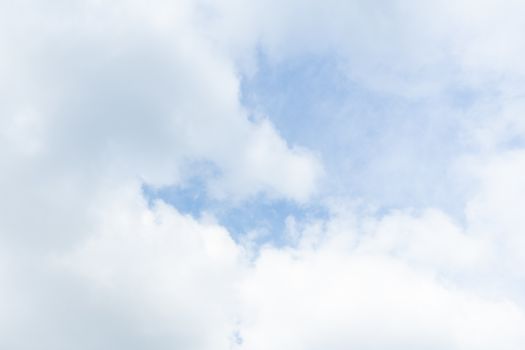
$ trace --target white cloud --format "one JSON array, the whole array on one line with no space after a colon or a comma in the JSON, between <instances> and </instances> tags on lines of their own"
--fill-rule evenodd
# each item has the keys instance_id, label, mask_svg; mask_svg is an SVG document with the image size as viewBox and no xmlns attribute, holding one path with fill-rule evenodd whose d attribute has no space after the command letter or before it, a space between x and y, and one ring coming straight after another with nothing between
<instances>
[{"instance_id":1,"label":"white cloud","mask_svg":"<svg viewBox=\"0 0 525 350\"><path fill-rule=\"evenodd\" d=\"M523 175L525 171L525 152L520 149L480 159L474 167L477 168L476 174L480 190L469 202L466 209L467 216L471 224L469 228L478 235L488 237L492 240L494 247L498 252L499 262L497 266L501 274L508 275L513 280L520 280L525 277L521 268L525 261L523 252L525 248L525 238L522 228L525 223L521 209L525 204L525 186L523 182ZM523 288L519 288L516 292L519 296Z\"/></svg>"},{"instance_id":2,"label":"white cloud","mask_svg":"<svg viewBox=\"0 0 525 350\"><path fill-rule=\"evenodd\" d=\"M200 34L197 26L191 25L194 3L170 5L160 2L147 7L141 2L125 5L118 2L110 6L94 2L79 2L65 8L25 8L21 3L5 9L4 16L22 17L15 23L6 20L3 31L15 34L2 40L7 53L28 55L11 67L12 82L16 82L12 92L8 91L5 98L11 100L2 112L6 131L4 152L45 152L45 156L68 161L69 166L77 168L88 164L100 172L116 172L115 176L139 176L154 185L173 184L180 180L179 167L184 161L199 159L211 161L217 165L225 182L231 182L235 179L254 183L255 189L228 187L233 195L252 195L256 192L268 190L276 195L297 199L306 199L313 193L320 167L318 160L304 152L300 154L290 149L279 137L269 122L255 124L247 120L248 113L239 104L239 84L233 63ZM274 166L264 177L245 179L253 162L241 161L247 153L261 153L253 147L272 149L272 153L259 154L256 162L260 168L275 162L272 158L289 160L291 165L297 164L299 172L304 173L299 185L291 188L275 185L288 169ZM159 16L166 22L166 26L158 24ZM25 25L23 33L19 28L20 21ZM27 111L38 111L29 118Z\"/></svg>"},{"instance_id":3,"label":"white cloud","mask_svg":"<svg viewBox=\"0 0 525 350\"><path fill-rule=\"evenodd\" d=\"M445 287L438 280L416 270L394 258L382 255L347 254L323 248L314 252L265 251L243 289L245 301L246 323L242 331L246 349L344 349L353 348L384 349L428 348L433 349L491 349L496 346L508 349L518 349L523 343L522 329L525 321L522 311L514 304L504 301L489 301L451 286Z\"/></svg>"},{"instance_id":4,"label":"white cloud","mask_svg":"<svg viewBox=\"0 0 525 350\"><path fill-rule=\"evenodd\" d=\"M514 87L524 79L525 67L521 59L525 51L525 46L520 38L525 28L520 15L524 8L523 2L519 1L431 1L424 2L408 0L391 2L377 1L289 1L252 1L247 4L243 3L241 16L239 2L231 0L215 6L215 16L210 17L212 37L242 58L246 56L241 49L259 44L272 59L277 60L308 54L323 54L338 58L351 78L375 90L412 98L427 97L437 94L453 86L495 89Z\"/></svg>"},{"instance_id":5,"label":"white cloud","mask_svg":"<svg viewBox=\"0 0 525 350\"><path fill-rule=\"evenodd\" d=\"M0 273L0 297L2 346L15 349L126 348L188 346L184 348L225 348L235 338L231 289L238 267L233 256L240 249L223 228L197 223L164 206L150 212L141 198L139 179L154 185L178 185L193 162L211 162L220 172L206 181L224 196L241 199L262 193L281 198L305 201L314 193L321 170L320 161L311 154L283 141L269 121L252 122L239 102L239 80L233 62L201 34L194 18L195 2L118 2L78 1L52 5L25 1L0 3L1 90L0 119L0 241L3 247L0 260L10 262ZM55 257L68 256L74 269L68 270L54 263ZM101 282L105 273L116 284L110 288ZM147 222L155 216L170 223L163 225ZM118 191L132 183L131 193ZM179 277L170 266L179 266ZM299 180L289 177L301 173Z\"/></svg>"},{"instance_id":6,"label":"white cloud","mask_svg":"<svg viewBox=\"0 0 525 350\"><path fill-rule=\"evenodd\" d=\"M299 201L306 201L312 192L311 185L316 183L317 178L322 172L319 161L311 154L307 150L296 147L289 149L288 145L281 139L267 119L255 123L251 128L248 138L244 141L246 145L237 159L228 160L228 165L234 175L224 184L218 183L216 190L226 194L237 192L242 195L248 195L267 189L269 195L277 196L281 193L286 193L292 198Z\"/></svg>"},{"instance_id":7,"label":"white cloud","mask_svg":"<svg viewBox=\"0 0 525 350\"><path fill-rule=\"evenodd\" d=\"M150 210L134 186L107 195L105 205L99 208L96 234L72 252L58 258L59 265L68 271L70 278L80 278L97 296L96 303L113 302L112 308L127 310L120 316L132 321L132 332L145 337L166 338L165 346L179 344L191 349L227 349L231 346L241 349L303 349L367 347L371 349L425 347L439 349L491 349L497 346L504 349L518 349L525 339L521 331L525 325L523 310L506 289L490 296L470 280L473 273L483 273L492 252L478 249L480 236L471 237L439 212L431 211L419 216L394 213L378 220L370 217L361 222L346 219L353 214L344 210L321 226L306 227L301 231L296 247L264 247L254 260L248 262L243 247L233 242L227 231L216 224L196 221L159 202Z\"/></svg>"},{"instance_id":8,"label":"white cloud","mask_svg":"<svg viewBox=\"0 0 525 350\"><path fill-rule=\"evenodd\" d=\"M56 263L74 276L84 278L88 286L94 289L98 299L113 300L113 308L125 310L121 317L133 320L134 329L140 336L166 338L166 343L161 348L180 346L189 349L228 349L233 342L236 329L236 286L243 272L244 260L242 248L236 245L225 229L212 223L198 222L161 202L149 209L136 186L117 191L108 198L104 207L99 208L99 217L95 235L66 256L58 258Z\"/></svg>"}]
</instances>

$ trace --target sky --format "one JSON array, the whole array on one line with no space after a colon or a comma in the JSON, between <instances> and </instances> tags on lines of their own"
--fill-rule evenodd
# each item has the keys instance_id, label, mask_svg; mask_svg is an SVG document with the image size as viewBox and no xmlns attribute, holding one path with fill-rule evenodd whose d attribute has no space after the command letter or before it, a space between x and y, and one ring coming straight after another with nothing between
<instances>
[{"instance_id":1,"label":"sky","mask_svg":"<svg viewBox=\"0 0 525 350\"><path fill-rule=\"evenodd\" d=\"M201 0L0 0L0 348L17 350L123 349L240 350L485 350L521 350L525 341L525 131L525 5L522 1L468 0L421 1Z\"/></svg>"}]
</instances>

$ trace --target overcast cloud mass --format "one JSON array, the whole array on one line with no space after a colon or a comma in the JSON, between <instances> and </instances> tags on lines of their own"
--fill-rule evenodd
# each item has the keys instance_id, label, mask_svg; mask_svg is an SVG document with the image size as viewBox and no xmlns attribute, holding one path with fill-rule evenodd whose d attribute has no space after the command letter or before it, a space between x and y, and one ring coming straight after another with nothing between
<instances>
[{"instance_id":1,"label":"overcast cloud mass","mask_svg":"<svg viewBox=\"0 0 525 350\"><path fill-rule=\"evenodd\" d=\"M509 0L401 1L197 0L0 0L0 348L14 350L129 349L234 350L522 350L525 345L525 42L525 2Z\"/></svg>"}]
</instances>

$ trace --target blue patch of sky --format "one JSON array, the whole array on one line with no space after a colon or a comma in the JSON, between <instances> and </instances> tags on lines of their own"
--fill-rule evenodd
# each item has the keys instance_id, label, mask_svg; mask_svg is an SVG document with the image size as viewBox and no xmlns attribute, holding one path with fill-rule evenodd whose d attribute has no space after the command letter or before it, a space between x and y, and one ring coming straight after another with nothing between
<instances>
[{"instance_id":1,"label":"blue patch of sky","mask_svg":"<svg viewBox=\"0 0 525 350\"><path fill-rule=\"evenodd\" d=\"M328 218L328 211L322 206L314 203L302 205L289 200L268 198L262 195L247 199L239 203L216 199L208 195L205 178L194 177L182 185L154 188L144 183L143 192L151 206L155 200L160 199L177 208L181 213L190 215L197 218L201 217L204 213L213 215L219 223L228 229L234 239L241 239L247 234L257 231L259 236L255 241L260 244L267 243L278 245L286 243L285 229L287 216L291 216L298 220L303 221Z\"/></svg>"},{"instance_id":2,"label":"blue patch of sky","mask_svg":"<svg viewBox=\"0 0 525 350\"><path fill-rule=\"evenodd\" d=\"M288 143L304 146L321 155L328 176L321 189L325 196L338 196L362 199L377 208L377 213L384 213L399 207L438 207L461 220L463 201L461 185L455 184L449 174L451 161L462 151L461 122L462 113L475 103L479 96L477 92L461 86L453 86L437 96L416 99L390 93L370 90L344 73L344 65L335 57L308 55L275 62L268 60L261 51L258 58L258 71L253 75L242 77L241 103L256 113L268 116ZM320 204L300 205L291 201L271 199L261 195L239 203L214 199L207 194L205 177L199 169L184 185L154 189L145 185L144 194L149 200L162 199L184 213L199 217L205 212L213 215L237 238L253 230L265 233L260 243L270 241L277 244L283 241L286 217L292 216L300 220L326 218L329 212Z\"/></svg>"},{"instance_id":3,"label":"blue patch of sky","mask_svg":"<svg viewBox=\"0 0 525 350\"><path fill-rule=\"evenodd\" d=\"M259 56L258 72L242 79L242 103L259 114L267 115L288 142L304 146L321 155L328 175L324 188L325 193L364 199L381 208L412 207L438 207L452 214L462 215L464 193L449 174L451 164L465 148L461 127L465 113L479 98L479 93L464 86L451 86L437 95L414 98L383 91L371 90L358 81L352 80L347 72L348 66L334 57L306 55L282 61L272 61L261 52Z\"/></svg>"},{"instance_id":4,"label":"blue patch of sky","mask_svg":"<svg viewBox=\"0 0 525 350\"><path fill-rule=\"evenodd\" d=\"M525 147L525 137L524 137L520 135L514 135L511 137L503 143L502 147L507 150L509 150L524 149Z\"/></svg>"}]
</instances>

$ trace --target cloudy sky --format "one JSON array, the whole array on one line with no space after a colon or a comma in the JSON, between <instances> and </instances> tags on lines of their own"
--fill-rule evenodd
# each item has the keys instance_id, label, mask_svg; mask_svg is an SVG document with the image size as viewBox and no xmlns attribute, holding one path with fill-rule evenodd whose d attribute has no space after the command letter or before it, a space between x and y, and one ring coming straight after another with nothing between
<instances>
[{"instance_id":1,"label":"cloudy sky","mask_svg":"<svg viewBox=\"0 0 525 350\"><path fill-rule=\"evenodd\" d=\"M173 350L521 350L525 345L525 42L525 2L510 0L394 0L284 0L0 0L0 348L14 350Z\"/></svg>"}]
</instances>

